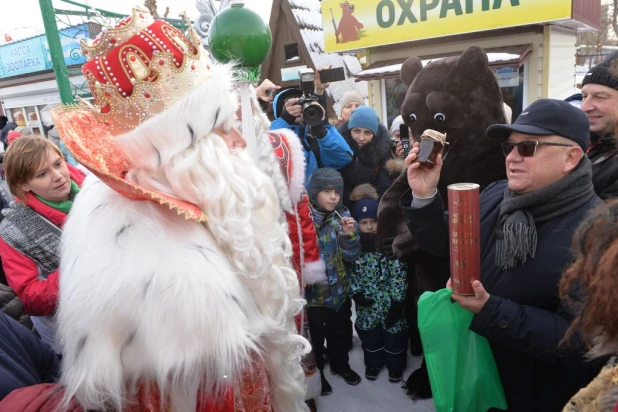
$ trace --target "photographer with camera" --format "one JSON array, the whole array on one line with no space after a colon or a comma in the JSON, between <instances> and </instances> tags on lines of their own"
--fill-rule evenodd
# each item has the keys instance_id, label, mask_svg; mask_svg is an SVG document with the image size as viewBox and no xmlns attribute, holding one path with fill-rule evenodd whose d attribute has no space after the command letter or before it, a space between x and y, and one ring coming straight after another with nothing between
<instances>
[{"instance_id":1,"label":"photographer with camera","mask_svg":"<svg viewBox=\"0 0 618 412\"><path fill-rule=\"evenodd\" d=\"M329 83L322 83L320 79L320 69L316 74L310 69L306 69L300 72L300 88L289 88L279 93L274 99L273 103L275 120L271 123L271 130L286 128L293 130L299 137L302 144L306 163L305 184L307 184L314 172L319 168L328 167L339 170L348 165L352 159L352 152L349 146L336 128L327 123L326 102L324 92L329 87Z\"/></svg>"}]
</instances>

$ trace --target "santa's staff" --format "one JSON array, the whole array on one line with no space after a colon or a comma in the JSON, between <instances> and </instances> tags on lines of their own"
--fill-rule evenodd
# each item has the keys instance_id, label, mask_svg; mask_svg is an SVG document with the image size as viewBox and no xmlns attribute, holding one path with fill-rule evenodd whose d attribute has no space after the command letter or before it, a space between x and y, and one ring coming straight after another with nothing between
<instances>
[{"instance_id":1,"label":"santa's staff","mask_svg":"<svg viewBox=\"0 0 618 412\"><path fill-rule=\"evenodd\" d=\"M244 7L245 0L232 0L229 7L216 15L212 21L208 35L209 45L214 57L219 61L225 63L233 62L238 63L238 69L236 73L236 80L240 90L243 135L247 141L247 149L254 161L257 161L257 144L254 130L250 87L252 82L259 82L260 72L259 67L269 53L272 43L272 39L270 29L258 14Z\"/></svg>"}]
</instances>

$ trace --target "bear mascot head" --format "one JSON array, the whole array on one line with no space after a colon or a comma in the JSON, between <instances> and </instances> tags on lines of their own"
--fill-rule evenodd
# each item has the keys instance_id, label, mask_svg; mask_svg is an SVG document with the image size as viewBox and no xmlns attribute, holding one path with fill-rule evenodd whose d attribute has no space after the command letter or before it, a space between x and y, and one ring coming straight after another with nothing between
<instances>
[{"instance_id":1,"label":"bear mascot head","mask_svg":"<svg viewBox=\"0 0 618 412\"><path fill-rule=\"evenodd\" d=\"M447 145L443 157L444 162L438 189L446 204L448 185L463 182L480 184L481 190L493 181L505 179L505 161L500 146L500 141L487 137L486 130L491 124L506 123L502 96L496 77L489 68L487 55L480 47L469 47L462 55L433 61L423 67L419 58L411 57L402 65L401 79L408 88L401 110L403 121L409 126L414 140L418 142L424 130L432 129L446 134ZM380 252L414 263L428 263L428 257L416 248L415 242L406 226L399 203L402 194L409 189L405 170L381 199L379 211L377 241ZM448 262L437 264L440 268L431 263L431 282L436 285L419 286L424 290L443 288L448 278ZM417 278L424 277L417 267ZM437 276L436 270L445 275Z\"/></svg>"}]
</instances>

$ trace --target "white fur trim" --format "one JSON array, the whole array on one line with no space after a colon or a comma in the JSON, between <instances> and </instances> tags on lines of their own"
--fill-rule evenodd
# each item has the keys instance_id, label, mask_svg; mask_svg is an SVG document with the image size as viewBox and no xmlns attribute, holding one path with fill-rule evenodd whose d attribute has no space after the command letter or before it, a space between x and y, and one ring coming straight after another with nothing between
<instances>
[{"instance_id":1,"label":"white fur trim","mask_svg":"<svg viewBox=\"0 0 618 412\"><path fill-rule=\"evenodd\" d=\"M92 172L88 169L82 165L78 163L75 167L76 168L81 171L84 175L85 176L87 176L91 174Z\"/></svg>"},{"instance_id":2,"label":"white fur trim","mask_svg":"<svg viewBox=\"0 0 618 412\"><path fill-rule=\"evenodd\" d=\"M303 265L302 276L303 283L310 284L314 284L326 281L327 280L326 273L326 268L325 263L321 258L318 262L308 262Z\"/></svg>"},{"instance_id":3,"label":"white fur trim","mask_svg":"<svg viewBox=\"0 0 618 412\"><path fill-rule=\"evenodd\" d=\"M67 397L76 396L85 409L105 410L112 406L104 403L111 401L118 410L122 410L127 383L145 376L167 384L175 400L186 399L187 405L172 405L173 410L194 410L195 394L201 381L207 393L214 393L226 383L222 376L237 376L250 359L250 351L257 349L258 336L268 331L247 287L243 285L217 243L203 224L179 218L176 213L153 202L136 202L125 198L98 180L93 174L86 178L63 231L58 321L60 338L64 348L62 383L65 387Z\"/></svg>"},{"instance_id":4,"label":"white fur trim","mask_svg":"<svg viewBox=\"0 0 618 412\"><path fill-rule=\"evenodd\" d=\"M313 375L305 377L305 382L307 389L305 398L306 400L315 399L319 398L321 391L321 380L319 371L316 369Z\"/></svg>"},{"instance_id":5,"label":"white fur trim","mask_svg":"<svg viewBox=\"0 0 618 412\"><path fill-rule=\"evenodd\" d=\"M300 142L300 138L290 129L278 129L273 131L284 135L288 144L293 168L292 169L292 175L289 184L289 189L291 201L295 204L299 202L305 189L305 171L306 167L305 160L305 156Z\"/></svg>"}]
</instances>

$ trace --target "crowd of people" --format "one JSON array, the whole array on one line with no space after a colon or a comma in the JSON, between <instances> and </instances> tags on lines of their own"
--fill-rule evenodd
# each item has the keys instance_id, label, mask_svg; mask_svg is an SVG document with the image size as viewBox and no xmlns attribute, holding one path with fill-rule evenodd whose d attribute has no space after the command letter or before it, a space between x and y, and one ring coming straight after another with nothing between
<instances>
[{"instance_id":1,"label":"crowd of people","mask_svg":"<svg viewBox=\"0 0 618 412\"><path fill-rule=\"evenodd\" d=\"M420 357L424 353L417 326L417 256L398 256L377 246L382 200L397 184L405 186L395 205L425 262L446 262L450 259L448 215L439 185L445 164L440 153L432 169L420 168L418 140L405 156L399 131L418 119L402 114L386 126L357 90L345 92L338 113L328 113L327 88L316 71L314 97L323 119L308 126L303 117L300 88L283 89L267 80L252 90L251 119L244 118L228 67L209 62L206 54L188 46L196 39L177 33L187 44L169 43L171 51L188 63L170 76L185 89L169 94L163 81L146 86L134 79L132 92L146 97L160 92L161 106L142 105L139 120L129 111L113 111L122 96L102 98L101 77L92 90L97 104L106 101L112 108L109 114L84 108L57 109L50 138L38 136L0 116L2 163L0 242L0 411L102 410L127 411L286 411L317 410L316 398L333 392L324 370L351 385L377 380L383 369L393 384L403 381L409 352ZM472 283L473 296L452 295L453 302L474 314L469 329L488 339L510 411L618 411L618 327L615 266L618 262L618 112L618 75L611 69L618 60L618 52L590 70L582 83L581 108L572 100L538 99L512 122L494 124L481 132L501 145L507 179L489 184L480 195L480 274ZM418 398L433 397L425 365L408 377L405 387ZM349 360L354 328L362 344L365 371L354 371ZM172 27L144 16L136 28L166 35ZM241 130L254 126L258 153L252 158ZM113 70L123 60L111 50L106 56ZM271 105L274 118L268 119L262 109ZM83 66L88 75L95 64L96 58Z\"/></svg>"}]
</instances>

